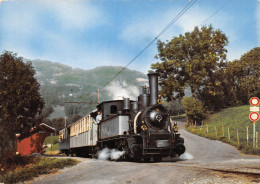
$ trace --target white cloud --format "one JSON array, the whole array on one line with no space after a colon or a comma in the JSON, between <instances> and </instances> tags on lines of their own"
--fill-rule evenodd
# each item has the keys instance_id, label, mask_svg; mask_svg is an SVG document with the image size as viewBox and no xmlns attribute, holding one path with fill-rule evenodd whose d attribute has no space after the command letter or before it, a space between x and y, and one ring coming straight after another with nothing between
<instances>
[{"instance_id":1,"label":"white cloud","mask_svg":"<svg viewBox=\"0 0 260 184\"><path fill-rule=\"evenodd\" d=\"M68 29L76 29L81 30L88 29L92 29L99 25L102 25L107 23L107 16L103 11L105 10L102 10L96 6L92 5L89 1L76 0L76 1L77 2L73 1L55 0L53 1L48 1L47 0L46 5L50 11L54 13L54 17L56 18L63 28Z\"/></svg>"},{"instance_id":2,"label":"white cloud","mask_svg":"<svg viewBox=\"0 0 260 184\"><path fill-rule=\"evenodd\" d=\"M143 17L139 16L135 17L126 24L124 25L121 33L120 36L121 39L126 41L132 44L137 44L137 45L144 42L149 42L157 36L162 30L171 20L175 15L176 17L176 12L177 11L171 10L161 15L159 14L162 14L157 12L145 17ZM160 39L163 38L168 38L172 36L174 36L169 33L169 31L168 31L164 33Z\"/></svg>"},{"instance_id":3,"label":"white cloud","mask_svg":"<svg viewBox=\"0 0 260 184\"><path fill-rule=\"evenodd\" d=\"M122 39L132 44L138 44L143 41L147 41L148 42L155 38L176 15L181 11L183 7L176 7L164 12L154 12L148 16L144 17L140 16L137 16L128 22L124 27L120 36ZM214 9L205 9L205 7L193 6L178 19L159 39L162 40L170 40L174 36L178 36L179 34L183 34L188 31L192 31L195 26L199 26L205 20L216 10ZM221 12L217 15L208 20L205 24L211 24L209 23L214 22L213 26L219 28L228 26L228 21L225 22L227 16L225 12Z\"/></svg>"},{"instance_id":4,"label":"white cloud","mask_svg":"<svg viewBox=\"0 0 260 184\"><path fill-rule=\"evenodd\" d=\"M72 58L78 59L80 61L84 60L84 56L89 52L85 50L89 45L83 47L77 39L72 34L79 31L84 31L84 35L90 30L92 30L107 23L108 17L103 9L98 6L95 6L89 1L76 0L76 2L71 0L66 1L64 0L49 0L45 1L41 0L42 1L17 1L10 3L6 3L1 13L0 22L1 39L0 50L7 50L17 52L21 56L31 59L44 59L59 62L66 62L71 65L74 62ZM110 54L106 54L105 58ZM79 53L82 54L80 57Z\"/></svg>"},{"instance_id":5,"label":"white cloud","mask_svg":"<svg viewBox=\"0 0 260 184\"><path fill-rule=\"evenodd\" d=\"M158 35L168 24L181 10L181 8L177 7L164 12L165 13L159 12L153 13L146 17L139 17L141 16L136 17L125 26L120 36L122 39L130 43L138 43L143 40L150 41ZM159 39L164 40L168 39L169 40L174 36L176 36L181 33L183 33L187 31L191 31L194 27L200 24L202 20L206 18L206 12L204 9L197 7L193 7L189 10L178 20L165 32L163 34Z\"/></svg>"},{"instance_id":6,"label":"white cloud","mask_svg":"<svg viewBox=\"0 0 260 184\"><path fill-rule=\"evenodd\" d=\"M208 12L204 9L197 6L193 6L195 7L191 7L187 12L183 14L180 18L175 24L177 26L181 28L183 34L185 32L191 31L193 30L195 26L199 26L207 17L208 16Z\"/></svg>"}]
</instances>

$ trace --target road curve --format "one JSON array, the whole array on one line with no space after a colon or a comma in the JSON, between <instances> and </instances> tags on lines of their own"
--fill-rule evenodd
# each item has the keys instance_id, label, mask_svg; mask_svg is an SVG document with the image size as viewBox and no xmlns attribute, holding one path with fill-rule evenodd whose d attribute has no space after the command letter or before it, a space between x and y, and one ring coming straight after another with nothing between
<instances>
[{"instance_id":1,"label":"road curve","mask_svg":"<svg viewBox=\"0 0 260 184\"><path fill-rule=\"evenodd\" d=\"M135 183L147 183L151 184L166 183L193 183L191 184L202 183L260 183L260 157L246 156L239 153L234 147L215 140L210 140L190 133L182 129L180 129L181 136L185 139L186 153L181 158L173 159L167 158L159 163L149 162L151 163L120 162L106 161L84 158L77 158L82 162L75 166L61 170L56 174L41 176L27 183L47 184L68 183L87 183L91 184L122 183L130 184ZM181 126L183 128L183 123L179 122Z\"/></svg>"}]
</instances>

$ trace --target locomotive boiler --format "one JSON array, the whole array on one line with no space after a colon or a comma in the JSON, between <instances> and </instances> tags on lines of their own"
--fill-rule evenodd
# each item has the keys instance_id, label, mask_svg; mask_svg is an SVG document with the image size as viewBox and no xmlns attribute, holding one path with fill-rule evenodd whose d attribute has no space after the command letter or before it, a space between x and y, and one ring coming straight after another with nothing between
<instances>
[{"instance_id":1,"label":"locomotive boiler","mask_svg":"<svg viewBox=\"0 0 260 184\"><path fill-rule=\"evenodd\" d=\"M124 153L121 157L121 159L130 159L138 161L143 160L147 161L151 159L155 161L159 161L164 157L171 156L169 157L179 156L185 152L184 139L179 136L177 124L170 121L170 117L166 110L162 105L162 101L159 97L158 92L158 73L153 72L148 74L149 82L149 87L143 86L142 88L142 92L138 97L138 101L134 101L127 98L120 100L105 101L97 105L97 109L60 132L60 151L69 154L73 154L91 156L96 156L100 150L104 148L117 149ZM101 112L102 117L99 123L97 120L98 112ZM63 136L65 132L66 136Z\"/></svg>"}]
</instances>

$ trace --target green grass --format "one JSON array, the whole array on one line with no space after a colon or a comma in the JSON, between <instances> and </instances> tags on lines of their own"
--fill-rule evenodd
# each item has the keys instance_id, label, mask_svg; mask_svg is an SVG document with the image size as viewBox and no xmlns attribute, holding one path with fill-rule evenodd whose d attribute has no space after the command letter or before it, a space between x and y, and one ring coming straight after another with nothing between
<instances>
[{"instance_id":1,"label":"green grass","mask_svg":"<svg viewBox=\"0 0 260 184\"><path fill-rule=\"evenodd\" d=\"M207 120L205 120L204 124L200 126L200 125L195 127L195 125L187 127L187 130L193 133L212 139L217 139L235 146L244 153L255 154L260 155L260 148L252 148L253 142L253 125L249 118L249 105L243 105L243 106L228 108L221 111L217 113L210 115ZM260 132L260 126L258 121L256 124L256 132ZM247 145L247 134L246 127L248 127L248 131L249 141ZM228 136L228 127L229 129L230 140ZM237 133L239 138L239 142L238 144ZM208 128L208 134L207 131L207 126ZM260 147L260 145L257 146Z\"/></svg>"},{"instance_id":2,"label":"green grass","mask_svg":"<svg viewBox=\"0 0 260 184\"><path fill-rule=\"evenodd\" d=\"M51 151L58 151L59 149L59 143L55 143L57 144L52 145L52 149L51 147L46 148L46 152Z\"/></svg>"},{"instance_id":3,"label":"green grass","mask_svg":"<svg viewBox=\"0 0 260 184\"><path fill-rule=\"evenodd\" d=\"M45 158L39 157L41 158L33 158L25 165L14 165L12 170L4 173L1 173L0 178L0 182L2 182L6 184L11 183L23 182L26 181L43 174L47 174L51 173L68 166L76 165L76 164L80 162L74 159L65 159L49 158Z\"/></svg>"},{"instance_id":4,"label":"green grass","mask_svg":"<svg viewBox=\"0 0 260 184\"><path fill-rule=\"evenodd\" d=\"M45 153L43 154L48 155L58 155L59 153L59 144L58 142L59 136L53 136L52 139L52 147L48 147L45 149ZM50 146L51 142L51 136L47 136L44 142L44 144L45 144L49 146Z\"/></svg>"},{"instance_id":5,"label":"green grass","mask_svg":"<svg viewBox=\"0 0 260 184\"><path fill-rule=\"evenodd\" d=\"M54 144L58 143L59 139L59 138L58 134L57 136L52 136L52 143ZM51 144L51 136L49 136L45 138L44 143L44 144L49 145L47 144Z\"/></svg>"},{"instance_id":6,"label":"green grass","mask_svg":"<svg viewBox=\"0 0 260 184\"><path fill-rule=\"evenodd\" d=\"M186 118L186 114L179 114L181 115L171 116L172 119L177 121L178 120L182 120Z\"/></svg>"}]
</instances>

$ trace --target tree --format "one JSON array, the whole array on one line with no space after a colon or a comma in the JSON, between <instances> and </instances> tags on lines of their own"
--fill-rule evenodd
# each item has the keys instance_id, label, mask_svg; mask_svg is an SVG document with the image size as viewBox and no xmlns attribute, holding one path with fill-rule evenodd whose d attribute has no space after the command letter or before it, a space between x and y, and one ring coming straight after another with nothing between
<instances>
[{"instance_id":1,"label":"tree","mask_svg":"<svg viewBox=\"0 0 260 184\"><path fill-rule=\"evenodd\" d=\"M183 113L185 113L185 111L181 101L179 100L174 100L176 101L172 101L163 103L163 105L167 110L168 113L172 115L179 115Z\"/></svg>"},{"instance_id":2,"label":"tree","mask_svg":"<svg viewBox=\"0 0 260 184\"><path fill-rule=\"evenodd\" d=\"M203 102L193 97L184 97L182 101L183 101L183 105L185 109L186 114L186 118L189 123L191 122L195 122L196 120L196 123L201 124L202 120L205 119L206 115L206 108L204 106Z\"/></svg>"},{"instance_id":3,"label":"tree","mask_svg":"<svg viewBox=\"0 0 260 184\"><path fill-rule=\"evenodd\" d=\"M260 57L260 47L255 47L257 48L254 48L248 52L241 56L240 60L235 60L231 62L227 63L227 66L224 74L225 78L222 83L226 86L226 93L225 91L226 96L230 99L229 102L232 103L227 105L235 105L248 104L249 100L252 96L259 96L260 94L260 63L259 65Z\"/></svg>"},{"instance_id":4,"label":"tree","mask_svg":"<svg viewBox=\"0 0 260 184\"><path fill-rule=\"evenodd\" d=\"M184 91L185 87L190 86L193 97L202 98L204 101L202 93L206 90L210 96L215 96L216 94L215 88L220 82L216 76L218 70L219 70L225 66L224 62L226 59L226 54L227 50L225 48L228 42L227 37L219 30L214 30L212 26L207 27L205 26L201 28L195 27L192 32L186 32L184 36L180 35L165 43L158 40L158 55L155 57L163 61L152 65L152 68L159 72L160 76L161 93L166 96L168 101L177 99L181 99L184 95Z\"/></svg>"},{"instance_id":5,"label":"tree","mask_svg":"<svg viewBox=\"0 0 260 184\"><path fill-rule=\"evenodd\" d=\"M240 89L242 89L240 94L245 94L243 98L240 95L241 100L243 104L247 104L252 96L256 96L259 95L260 91L260 47L257 47L253 49L241 56L240 60L242 67L242 74L240 77L238 76L239 79Z\"/></svg>"},{"instance_id":6,"label":"tree","mask_svg":"<svg viewBox=\"0 0 260 184\"><path fill-rule=\"evenodd\" d=\"M4 153L4 147L9 144L12 146L5 148L12 152L10 153L15 153L15 146L16 138L15 134L20 133L25 133L29 132L31 128L37 126L40 122L40 116L44 103L39 92L39 88L40 86L35 78L34 79L35 72L30 62L24 63L21 58L11 52L5 51L0 57L0 133L1 137L0 146L0 158Z\"/></svg>"},{"instance_id":7,"label":"tree","mask_svg":"<svg viewBox=\"0 0 260 184\"><path fill-rule=\"evenodd\" d=\"M57 133L61 130L65 128L65 118L61 117L57 118L55 118L51 120L50 119L46 119L46 120L45 122L50 126L55 128L56 129L56 133ZM67 122L68 124L68 121Z\"/></svg>"}]
</instances>

